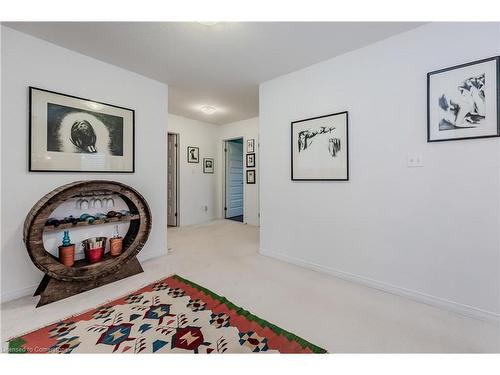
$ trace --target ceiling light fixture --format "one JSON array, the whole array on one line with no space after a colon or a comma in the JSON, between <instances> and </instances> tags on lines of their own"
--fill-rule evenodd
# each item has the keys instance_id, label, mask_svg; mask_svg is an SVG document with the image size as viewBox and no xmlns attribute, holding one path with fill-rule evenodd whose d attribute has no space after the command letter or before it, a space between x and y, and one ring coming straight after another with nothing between
<instances>
[{"instance_id":1,"label":"ceiling light fixture","mask_svg":"<svg viewBox=\"0 0 500 375\"><path fill-rule=\"evenodd\" d=\"M217 112L217 108L214 107L210 105L205 105L201 107L200 106L200 111L204 113L204 114L211 115Z\"/></svg>"},{"instance_id":2,"label":"ceiling light fixture","mask_svg":"<svg viewBox=\"0 0 500 375\"><path fill-rule=\"evenodd\" d=\"M220 22L212 22L206 21L204 22L197 22L200 24L206 26L213 26L217 24L218 23Z\"/></svg>"}]
</instances>

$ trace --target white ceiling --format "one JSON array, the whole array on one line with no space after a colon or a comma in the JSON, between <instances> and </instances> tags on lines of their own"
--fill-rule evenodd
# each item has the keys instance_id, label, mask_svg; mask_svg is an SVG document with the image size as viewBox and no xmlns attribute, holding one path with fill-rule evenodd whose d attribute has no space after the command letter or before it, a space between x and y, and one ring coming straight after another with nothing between
<instances>
[{"instance_id":1,"label":"white ceiling","mask_svg":"<svg viewBox=\"0 0 500 375\"><path fill-rule=\"evenodd\" d=\"M314 23L310 22L230 23L224 22L209 26L198 23L163 22L159 23L129 22L24 22L4 23L7 26L95 58L124 68L169 84L169 112L175 114L212 123L223 124L258 116L258 87L259 83L333 57L420 26L422 23L358 22L332 22ZM199 107L206 104L212 105L219 109L214 115L207 115L200 112Z\"/></svg>"}]
</instances>

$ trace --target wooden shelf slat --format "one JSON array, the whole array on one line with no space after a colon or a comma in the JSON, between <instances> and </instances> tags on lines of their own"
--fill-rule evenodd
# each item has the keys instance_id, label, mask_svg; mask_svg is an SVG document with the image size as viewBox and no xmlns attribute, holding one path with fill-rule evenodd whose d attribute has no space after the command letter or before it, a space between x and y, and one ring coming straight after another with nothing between
<instances>
[{"instance_id":1,"label":"wooden shelf slat","mask_svg":"<svg viewBox=\"0 0 500 375\"><path fill-rule=\"evenodd\" d=\"M139 220L141 215L127 215L120 218L110 218L106 219L96 220L92 223L86 221L82 221L75 224L69 223L61 224L57 226L44 226L44 231L48 232L52 232L75 228L88 227L100 225L128 222L132 220Z\"/></svg>"},{"instance_id":2,"label":"wooden shelf slat","mask_svg":"<svg viewBox=\"0 0 500 375\"><path fill-rule=\"evenodd\" d=\"M77 260L75 260L74 265L71 267L76 268L78 268L88 266L92 264L94 265L98 265L98 263L101 267L103 264L103 262L105 262L111 259L114 259L114 257L112 257L109 251L108 252L104 254L102 260L98 262L94 263L89 263L85 258Z\"/></svg>"}]
</instances>

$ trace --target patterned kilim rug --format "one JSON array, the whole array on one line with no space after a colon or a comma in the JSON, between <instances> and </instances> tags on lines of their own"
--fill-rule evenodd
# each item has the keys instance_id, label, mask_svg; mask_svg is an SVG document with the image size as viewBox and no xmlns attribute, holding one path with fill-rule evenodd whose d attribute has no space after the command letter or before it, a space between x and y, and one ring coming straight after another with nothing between
<instances>
[{"instance_id":1,"label":"patterned kilim rug","mask_svg":"<svg viewBox=\"0 0 500 375\"><path fill-rule=\"evenodd\" d=\"M255 316L218 295L190 281L175 275L158 282L153 283L125 297L118 299L92 310L37 330L9 341L9 353L221 353L327 353L324 349L318 347L297 336Z\"/></svg>"}]
</instances>

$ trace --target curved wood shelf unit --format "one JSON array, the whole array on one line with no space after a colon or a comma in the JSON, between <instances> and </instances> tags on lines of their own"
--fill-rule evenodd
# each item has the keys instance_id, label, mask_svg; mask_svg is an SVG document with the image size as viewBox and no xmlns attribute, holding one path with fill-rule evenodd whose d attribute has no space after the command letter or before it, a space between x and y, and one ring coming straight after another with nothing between
<instances>
[{"instance_id":1,"label":"curved wood shelf unit","mask_svg":"<svg viewBox=\"0 0 500 375\"><path fill-rule=\"evenodd\" d=\"M34 295L42 295L37 307L132 275L143 271L136 256L145 244L152 227L152 216L149 206L142 195L132 188L124 184L116 182L103 180L92 180L88 181L79 181L64 185L48 193L35 204L26 217L24 225L23 237L29 256L33 262L45 275ZM45 250L43 243L43 233L56 231L74 227L100 225L130 221L129 229L123 239L123 252L118 257L110 257L108 253L100 263L88 264L84 260L75 262L74 267L68 267L59 262L57 258ZM118 194L126 203L131 214L126 217L98 221L93 223L62 224L57 227L45 226L47 220L51 214L62 202L83 195L90 195L103 191L109 193Z\"/></svg>"}]
</instances>

